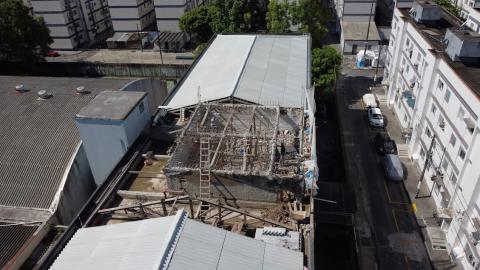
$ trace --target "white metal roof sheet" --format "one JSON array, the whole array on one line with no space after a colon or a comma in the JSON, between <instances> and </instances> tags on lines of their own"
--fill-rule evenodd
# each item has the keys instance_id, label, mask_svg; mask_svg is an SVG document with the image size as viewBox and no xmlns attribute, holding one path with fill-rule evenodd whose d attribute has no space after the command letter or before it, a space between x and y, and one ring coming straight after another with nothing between
<instances>
[{"instance_id":1,"label":"white metal roof sheet","mask_svg":"<svg viewBox=\"0 0 480 270\"><path fill-rule=\"evenodd\" d=\"M72 270L79 269L139 269L157 269L163 255L160 251L162 246L163 241L168 235L169 230L176 220L175 216L160 218L103 226L94 227L78 230L59 256L50 269L68 269Z\"/></svg>"},{"instance_id":2,"label":"white metal roof sheet","mask_svg":"<svg viewBox=\"0 0 480 270\"><path fill-rule=\"evenodd\" d=\"M79 229L59 256L50 269L67 269L71 270L82 269L88 270L105 269L123 269L150 270L157 269L180 270L274 270L303 270L303 254L240 235L193 220L187 219L183 221L187 214L182 215L177 214L176 216L165 217L111 225ZM160 263L166 252L172 254L170 260L165 260L167 263L160 269ZM179 241L165 249L163 244L177 237Z\"/></svg>"},{"instance_id":3,"label":"white metal roof sheet","mask_svg":"<svg viewBox=\"0 0 480 270\"><path fill-rule=\"evenodd\" d=\"M193 105L198 103L198 89L200 89L201 101L207 101L230 97L234 90L252 45L255 39L255 35L218 35L201 58L196 64L187 76L167 105L169 108L179 108Z\"/></svg>"}]
</instances>

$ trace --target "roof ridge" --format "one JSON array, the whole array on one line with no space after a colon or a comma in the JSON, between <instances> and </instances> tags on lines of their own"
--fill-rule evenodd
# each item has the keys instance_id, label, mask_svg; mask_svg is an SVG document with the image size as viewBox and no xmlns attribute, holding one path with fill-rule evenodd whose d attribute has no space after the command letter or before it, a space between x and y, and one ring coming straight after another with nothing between
<instances>
[{"instance_id":1,"label":"roof ridge","mask_svg":"<svg viewBox=\"0 0 480 270\"><path fill-rule=\"evenodd\" d=\"M175 214L175 219L169 229L162 244L161 251L162 257L157 268L161 270L166 270L168 267L172 257L180 236L183 229L188 218L186 212L182 209Z\"/></svg>"}]
</instances>

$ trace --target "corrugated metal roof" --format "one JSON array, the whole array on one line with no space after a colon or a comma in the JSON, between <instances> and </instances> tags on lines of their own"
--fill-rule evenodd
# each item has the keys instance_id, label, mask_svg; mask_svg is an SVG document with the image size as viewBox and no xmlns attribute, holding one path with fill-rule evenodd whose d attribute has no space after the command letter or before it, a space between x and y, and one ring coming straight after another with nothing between
<instances>
[{"instance_id":1,"label":"corrugated metal roof","mask_svg":"<svg viewBox=\"0 0 480 270\"><path fill-rule=\"evenodd\" d=\"M230 96L233 92L255 38L253 35L218 35L201 58L187 75L188 76L176 90L176 94L172 96L167 106L173 108L179 108L193 105L198 103L198 89L200 89L201 101L207 101L225 98Z\"/></svg>"},{"instance_id":2,"label":"corrugated metal roof","mask_svg":"<svg viewBox=\"0 0 480 270\"><path fill-rule=\"evenodd\" d=\"M97 269L101 270L106 269L135 269L139 270L144 269L158 269L163 253L159 252L166 237L172 225L176 220L176 216L169 216L169 217L150 219L139 221L87 228L78 230L53 264L50 269L67 269L71 270L80 269Z\"/></svg>"},{"instance_id":3,"label":"corrugated metal roof","mask_svg":"<svg viewBox=\"0 0 480 270\"><path fill-rule=\"evenodd\" d=\"M303 253L275 246L189 219L183 222L177 213L176 217L166 217L90 228L80 229L64 249L50 269L153 269L157 269L161 258L165 258L164 243L178 235L178 240L172 249L168 249L172 254L169 264L163 269L174 270L214 270L218 269L229 270L303 270ZM171 226L181 227L179 234L169 233L173 231Z\"/></svg>"},{"instance_id":4,"label":"corrugated metal roof","mask_svg":"<svg viewBox=\"0 0 480 270\"><path fill-rule=\"evenodd\" d=\"M5 226L9 224L7 223L0 222L0 269L2 269L22 247L25 243L36 231L40 227L37 225L31 225L25 226L21 225L9 226Z\"/></svg>"},{"instance_id":5,"label":"corrugated metal roof","mask_svg":"<svg viewBox=\"0 0 480 270\"><path fill-rule=\"evenodd\" d=\"M240 99L261 105L278 105L286 107L303 107L305 96L305 88L310 88L310 52L309 47L310 37L306 35L218 35L198 62L193 66L182 82L171 95L165 106L175 109L194 105L198 103L197 90L200 86L201 101L212 101L232 97Z\"/></svg>"},{"instance_id":6,"label":"corrugated metal roof","mask_svg":"<svg viewBox=\"0 0 480 270\"><path fill-rule=\"evenodd\" d=\"M253 46L245 66L244 71L238 82L238 86L233 95L234 97L249 101L256 104L267 105L278 105L286 107L303 107L305 98L305 88L309 87L309 76L308 72L309 60L309 40L308 36L282 36L258 35Z\"/></svg>"},{"instance_id":7,"label":"corrugated metal roof","mask_svg":"<svg viewBox=\"0 0 480 270\"><path fill-rule=\"evenodd\" d=\"M45 209L49 208L60 185L68 164L80 141L73 118L96 94L103 90L117 90L127 82L126 80L117 80L86 78L17 77L10 76L0 76L0 199L0 206L27 207ZM54 95L48 100L39 100L36 92L42 89L46 89ZM74 89L79 86L83 86L92 93L85 95L76 95ZM29 91L24 93L16 93L15 86L19 84L24 84Z\"/></svg>"}]
</instances>

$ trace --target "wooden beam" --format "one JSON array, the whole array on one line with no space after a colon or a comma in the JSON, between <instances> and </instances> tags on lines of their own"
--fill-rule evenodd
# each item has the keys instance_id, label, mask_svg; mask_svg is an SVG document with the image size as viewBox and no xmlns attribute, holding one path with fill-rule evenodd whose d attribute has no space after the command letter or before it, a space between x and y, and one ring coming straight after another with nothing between
<instances>
[{"instance_id":1,"label":"wooden beam","mask_svg":"<svg viewBox=\"0 0 480 270\"><path fill-rule=\"evenodd\" d=\"M233 116L233 111L229 116L222 132L222 135L217 146L212 159L209 167L212 167L215 163L217 159L217 156L221 146L223 143L225 137L226 131L232 120Z\"/></svg>"},{"instance_id":2,"label":"wooden beam","mask_svg":"<svg viewBox=\"0 0 480 270\"><path fill-rule=\"evenodd\" d=\"M171 206L170 211L169 209L168 216L170 216L171 215L175 207L178 197L175 197L175 199L172 205Z\"/></svg>"},{"instance_id":3,"label":"wooden beam","mask_svg":"<svg viewBox=\"0 0 480 270\"><path fill-rule=\"evenodd\" d=\"M200 127L203 127L208 115L210 111L210 105L207 105L207 108L205 113L200 124Z\"/></svg>"},{"instance_id":4,"label":"wooden beam","mask_svg":"<svg viewBox=\"0 0 480 270\"><path fill-rule=\"evenodd\" d=\"M186 199L190 196L186 195L184 196L180 196L172 197L167 199L156 201L149 202L132 205L122 206L104 209L99 210L98 213L101 214L109 213L114 211L121 210L136 208L153 205L160 204L164 201L166 203L172 202L178 200Z\"/></svg>"},{"instance_id":5,"label":"wooden beam","mask_svg":"<svg viewBox=\"0 0 480 270\"><path fill-rule=\"evenodd\" d=\"M135 191L125 190L119 190L118 189L117 194L118 195L124 199L146 200L160 200L165 198L164 194L163 193L155 192Z\"/></svg>"},{"instance_id":6,"label":"wooden beam","mask_svg":"<svg viewBox=\"0 0 480 270\"><path fill-rule=\"evenodd\" d=\"M297 229L293 227L270 219L264 218L260 216L253 214L249 213L249 212L226 205L221 205L221 207L230 210L230 211L240 213L244 215L264 222L270 224L280 227L288 229L294 231ZM195 198L198 200L212 205L219 206L219 204L212 200L205 199L201 198Z\"/></svg>"},{"instance_id":7,"label":"wooden beam","mask_svg":"<svg viewBox=\"0 0 480 270\"><path fill-rule=\"evenodd\" d=\"M274 133L271 142L271 159L270 163L269 172L270 176L273 172L273 169L274 165L276 149L277 142L277 136L279 125L280 109L278 106L276 109L277 114L276 115L276 120L274 124L275 125L274 129Z\"/></svg>"}]
</instances>

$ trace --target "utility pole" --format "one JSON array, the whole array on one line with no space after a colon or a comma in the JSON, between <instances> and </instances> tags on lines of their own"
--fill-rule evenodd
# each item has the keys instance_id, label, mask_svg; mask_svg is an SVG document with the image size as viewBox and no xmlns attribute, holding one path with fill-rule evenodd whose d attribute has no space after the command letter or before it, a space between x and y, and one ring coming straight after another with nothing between
<instances>
[{"instance_id":1,"label":"utility pole","mask_svg":"<svg viewBox=\"0 0 480 270\"><path fill-rule=\"evenodd\" d=\"M365 57L368 44L369 36L369 31L372 17L373 9L375 3L376 2L372 0L371 7L370 11L368 24L367 31L366 39L365 44L364 53L364 57Z\"/></svg>"},{"instance_id":2,"label":"utility pole","mask_svg":"<svg viewBox=\"0 0 480 270\"><path fill-rule=\"evenodd\" d=\"M136 24L137 33L139 40L142 53L143 51L143 44L142 39L140 33L138 24Z\"/></svg>"},{"instance_id":3,"label":"utility pole","mask_svg":"<svg viewBox=\"0 0 480 270\"><path fill-rule=\"evenodd\" d=\"M416 199L420 196L419 195L421 184L424 178L428 164L431 161L432 151L433 148L435 143L435 133L432 137L432 139L428 150L426 154L426 158L425 160L423 169L418 183L415 197Z\"/></svg>"},{"instance_id":4,"label":"utility pole","mask_svg":"<svg viewBox=\"0 0 480 270\"><path fill-rule=\"evenodd\" d=\"M376 83L378 69L379 67L379 63L381 58L381 54L383 46L384 45L379 45L380 49L379 50L379 54L376 65L374 77L373 84L374 87Z\"/></svg>"},{"instance_id":5,"label":"utility pole","mask_svg":"<svg viewBox=\"0 0 480 270\"><path fill-rule=\"evenodd\" d=\"M161 45L160 40L159 36L160 38L160 33L161 32L157 31L157 41L159 49L160 57L162 66L164 64L163 59Z\"/></svg>"},{"instance_id":6,"label":"utility pole","mask_svg":"<svg viewBox=\"0 0 480 270\"><path fill-rule=\"evenodd\" d=\"M438 181L440 167L441 167L445 154L446 150L446 147L444 147L442 156L440 162L435 171L435 180ZM433 190L435 186L436 185L433 185L430 191L429 196L430 197L432 196Z\"/></svg>"}]
</instances>

